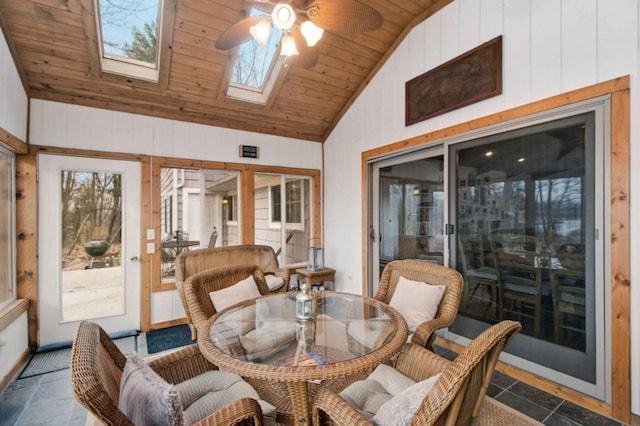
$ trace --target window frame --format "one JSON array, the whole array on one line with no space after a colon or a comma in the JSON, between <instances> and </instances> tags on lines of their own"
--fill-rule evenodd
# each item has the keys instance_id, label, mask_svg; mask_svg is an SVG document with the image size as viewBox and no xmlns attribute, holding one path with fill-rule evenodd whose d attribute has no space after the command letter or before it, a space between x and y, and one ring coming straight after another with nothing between
<instances>
[{"instance_id":1,"label":"window frame","mask_svg":"<svg viewBox=\"0 0 640 426\"><path fill-rule=\"evenodd\" d=\"M1 250L8 256L7 262L8 270L3 272L11 279L7 289L7 297L3 299L2 293L0 293L0 309L4 308L17 299L17 278L16 255L16 244L12 243L16 240L16 199L15 195L16 191L16 155L0 146L0 156L8 158L10 164L7 171L9 176L2 176L3 181L8 181L9 194L5 197L1 197L2 205L2 209L7 209L7 220L6 224L9 229L0 229L0 235L6 232L7 237L5 250Z\"/></svg>"},{"instance_id":2,"label":"window frame","mask_svg":"<svg viewBox=\"0 0 640 426\"><path fill-rule=\"evenodd\" d=\"M295 177L289 177L285 175L281 175L281 183L268 185L268 197L269 215L268 226L272 229L281 229L282 225L282 213L285 213L285 225L287 229L296 230L304 230L305 206L305 199L304 190L302 186L303 178ZM287 194L286 185L297 182L300 183L299 191L300 215L300 222L289 222L286 217L287 211ZM280 221L273 220L273 216L276 210L274 205L273 192L275 187L280 187ZM284 194L282 190L282 179L284 179L285 187ZM284 205L283 207L282 199L284 195Z\"/></svg>"}]
</instances>

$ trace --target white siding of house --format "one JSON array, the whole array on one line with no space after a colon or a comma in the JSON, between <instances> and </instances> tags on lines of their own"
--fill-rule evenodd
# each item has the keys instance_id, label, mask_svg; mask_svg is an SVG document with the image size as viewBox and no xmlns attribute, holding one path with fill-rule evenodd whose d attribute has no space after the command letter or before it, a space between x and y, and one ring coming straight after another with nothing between
<instances>
[{"instance_id":1,"label":"white siding of house","mask_svg":"<svg viewBox=\"0 0 640 426\"><path fill-rule=\"evenodd\" d=\"M324 183L325 265L337 269L337 290L361 293L362 277L362 216L360 199L362 195L361 170L361 152L559 94L626 75L631 75L631 193L640 190L640 123L638 119L639 35L640 22L638 0L456 0L413 30L378 73L340 122L324 145L325 164ZM404 126L405 82L499 35L503 35L503 94L408 127ZM640 360L640 311L633 309L631 321L632 343L632 360ZM640 414L640 362L632 361L632 412ZM632 262L632 306L640 306L637 278L640 272L640 262ZM631 228L631 260L640 257L640 225ZM640 218L638 197L631 197L631 218Z\"/></svg>"}]
</instances>

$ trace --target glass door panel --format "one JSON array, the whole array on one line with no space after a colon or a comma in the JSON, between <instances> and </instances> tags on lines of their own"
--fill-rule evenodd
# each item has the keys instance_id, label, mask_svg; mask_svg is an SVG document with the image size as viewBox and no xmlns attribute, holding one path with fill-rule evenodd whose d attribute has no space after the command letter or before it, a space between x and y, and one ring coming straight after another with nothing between
<instances>
[{"instance_id":1,"label":"glass door panel","mask_svg":"<svg viewBox=\"0 0 640 426\"><path fill-rule=\"evenodd\" d=\"M444 213L445 202L444 189L444 157L441 147L417 154L381 161L373 165L372 176L372 216L370 220L370 235L371 271L369 294L375 294L380 276L385 266L391 261L405 259L413 259L440 264L444 264L445 254Z\"/></svg>"},{"instance_id":2,"label":"glass door panel","mask_svg":"<svg viewBox=\"0 0 640 426\"><path fill-rule=\"evenodd\" d=\"M255 244L272 246L276 254L280 265L303 264L307 262L311 235L312 224L311 217L311 182L310 178L298 176L287 176L274 174L256 173L254 178L255 210L255 231L254 238ZM321 244L314 240L313 244Z\"/></svg>"},{"instance_id":3,"label":"glass door panel","mask_svg":"<svg viewBox=\"0 0 640 426\"><path fill-rule=\"evenodd\" d=\"M455 248L455 267L465 276L465 286L459 316L451 331L472 338L484 327L479 324L492 324L506 318L521 321L523 329L507 350L523 358L592 383L596 381L595 354L596 349L595 326L595 219L594 114L585 114L463 144L452 145L451 165L452 181L452 222L457 225L457 231L450 242Z\"/></svg>"}]
</instances>

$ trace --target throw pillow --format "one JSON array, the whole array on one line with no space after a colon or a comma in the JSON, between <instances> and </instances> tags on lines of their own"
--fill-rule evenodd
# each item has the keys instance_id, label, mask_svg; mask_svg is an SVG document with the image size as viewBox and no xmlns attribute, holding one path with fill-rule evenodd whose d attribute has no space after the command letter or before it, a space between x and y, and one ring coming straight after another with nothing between
<instances>
[{"instance_id":1,"label":"throw pillow","mask_svg":"<svg viewBox=\"0 0 640 426\"><path fill-rule=\"evenodd\" d=\"M210 292L209 295L216 311L220 311L230 306L244 301L249 299L256 298L261 296L253 276L252 274L246 278L231 286L217 291Z\"/></svg>"},{"instance_id":2,"label":"throw pillow","mask_svg":"<svg viewBox=\"0 0 640 426\"><path fill-rule=\"evenodd\" d=\"M414 332L417 326L426 321L434 319L439 307L442 298L446 289L446 285L430 285L423 282L413 281L400 275L398 283L390 301L389 305L398 310L406 321L410 332Z\"/></svg>"},{"instance_id":3,"label":"throw pillow","mask_svg":"<svg viewBox=\"0 0 640 426\"><path fill-rule=\"evenodd\" d=\"M132 352L127 358L120 384L119 409L135 424L139 426L146 425L183 425L183 420L182 406L178 392L174 386L165 381L147 365L145 361L136 353Z\"/></svg>"},{"instance_id":4,"label":"throw pillow","mask_svg":"<svg viewBox=\"0 0 640 426\"><path fill-rule=\"evenodd\" d=\"M374 425L395 426L408 425L411 421L423 400L434 386L441 374L437 374L413 385L404 390L380 406L373 419Z\"/></svg>"}]
</instances>

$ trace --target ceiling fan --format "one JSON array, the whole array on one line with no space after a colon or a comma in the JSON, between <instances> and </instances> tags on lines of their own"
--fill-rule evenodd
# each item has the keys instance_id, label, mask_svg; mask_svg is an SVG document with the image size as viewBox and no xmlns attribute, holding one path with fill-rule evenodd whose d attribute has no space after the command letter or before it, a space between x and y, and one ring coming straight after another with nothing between
<instances>
[{"instance_id":1,"label":"ceiling fan","mask_svg":"<svg viewBox=\"0 0 640 426\"><path fill-rule=\"evenodd\" d=\"M282 31L280 54L293 58L293 64L306 68L312 67L317 63L319 51L316 44L321 38L324 30L339 33L351 33L372 31L382 27L383 17L377 10L357 0L255 0L250 3L265 14L245 17L224 31L216 42L215 47L220 50L232 49L252 39L263 45L267 43L273 26Z\"/></svg>"}]
</instances>

